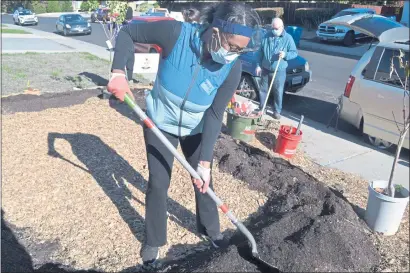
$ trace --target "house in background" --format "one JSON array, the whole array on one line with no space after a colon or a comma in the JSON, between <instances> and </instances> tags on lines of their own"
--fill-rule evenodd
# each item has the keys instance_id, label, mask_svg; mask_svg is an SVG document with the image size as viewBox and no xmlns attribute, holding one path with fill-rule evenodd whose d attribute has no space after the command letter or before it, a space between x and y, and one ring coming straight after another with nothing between
<instances>
[{"instance_id":1,"label":"house in background","mask_svg":"<svg viewBox=\"0 0 410 273\"><path fill-rule=\"evenodd\" d=\"M74 12L78 12L80 9L80 7L83 1L75 1L73 0L72 3L73 10Z\"/></svg>"}]
</instances>

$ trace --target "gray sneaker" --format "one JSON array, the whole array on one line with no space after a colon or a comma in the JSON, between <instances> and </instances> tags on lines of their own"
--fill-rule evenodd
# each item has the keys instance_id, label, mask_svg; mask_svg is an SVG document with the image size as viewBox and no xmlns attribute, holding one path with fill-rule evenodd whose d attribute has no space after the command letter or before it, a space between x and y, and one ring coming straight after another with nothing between
<instances>
[{"instance_id":1,"label":"gray sneaker","mask_svg":"<svg viewBox=\"0 0 410 273\"><path fill-rule=\"evenodd\" d=\"M213 237L202 234L201 235L203 239L211 243L214 248L225 248L229 246L229 242L221 233L216 236Z\"/></svg>"},{"instance_id":2,"label":"gray sneaker","mask_svg":"<svg viewBox=\"0 0 410 273\"><path fill-rule=\"evenodd\" d=\"M275 112L273 114L273 118L277 120L280 120L281 119L281 115L279 113Z\"/></svg>"},{"instance_id":3,"label":"gray sneaker","mask_svg":"<svg viewBox=\"0 0 410 273\"><path fill-rule=\"evenodd\" d=\"M148 265L152 265L156 262L159 257L159 247L152 247L148 245L144 245L141 251L142 261L143 259L143 265L147 266Z\"/></svg>"}]
</instances>

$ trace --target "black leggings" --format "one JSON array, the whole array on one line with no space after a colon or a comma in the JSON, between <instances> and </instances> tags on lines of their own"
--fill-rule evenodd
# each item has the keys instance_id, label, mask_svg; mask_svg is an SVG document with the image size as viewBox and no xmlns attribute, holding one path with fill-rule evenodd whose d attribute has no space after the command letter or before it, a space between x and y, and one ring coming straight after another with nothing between
<instances>
[{"instance_id":1,"label":"black leggings","mask_svg":"<svg viewBox=\"0 0 410 273\"><path fill-rule=\"evenodd\" d=\"M146 146L149 174L148 188L146 194L146 205L145 228L146 243L150 246L155 247L159 247L167 244L167 194L170 183L172 169L174 160L174 156L160 141L152 131L144 126L144 135ZM207 194L200 193L196 186L194 186L195 192L197 229L200 234L204 234L212 237L220 234L220 228L219 217L216 204ZM191 166L196 169L199 162L199 157L201 144L202 134L193 135L179 138L163 131L162 132L175 148L180 143L184 156ZM209 185L212 189L212 177Z\"/></svg>"}]
</instances>

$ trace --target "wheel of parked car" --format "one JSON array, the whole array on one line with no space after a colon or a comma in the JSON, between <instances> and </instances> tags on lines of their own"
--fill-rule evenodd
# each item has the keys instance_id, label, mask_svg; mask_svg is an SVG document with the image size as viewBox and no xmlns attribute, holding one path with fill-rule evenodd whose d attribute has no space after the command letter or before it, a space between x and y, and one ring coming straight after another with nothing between
<instances>
[{"instance_id":1,"label":"wheel of parked car","mask_svg":"<svg viewBox=\"0 0 410 273\"><path fill-rule=\"evenodd\" d=\"M348 31L350 32L347 32L344 38L343 42L345 46L351 46L355 44L355 35L353 31Z\"/></svg>"},{"instance_id":2,"label":"wheel of parked car","mask_svg":"<svg viewBox=\"0 0 410 273\"><path fill-rule=\"evenodd\" d=\"M242 75L239 86L238 87L238 95L239 95L246 98L251 100L255 100L258 98L257 89L255 86L253 81L250 75Z\"/></svg>"}]
</instances>

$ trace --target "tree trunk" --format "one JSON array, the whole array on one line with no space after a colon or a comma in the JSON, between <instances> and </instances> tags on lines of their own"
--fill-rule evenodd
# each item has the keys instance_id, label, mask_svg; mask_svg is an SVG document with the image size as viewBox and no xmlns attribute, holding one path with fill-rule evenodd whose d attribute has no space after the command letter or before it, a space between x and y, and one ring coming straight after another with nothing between
<instances>
[{"instance_id":1,"label":"tree trunk","mask_svg":"<svg viewBox=\"0 0 410 273\"><path fill-rule=\"evenodd\" d=\"M387 191L389 196L394 198L395 190L393 184L393 182L394 174L398 159L399 159L402 146L408 131L410 123L405 123L405 127L403 131L400 132L400 134L399 141L398 141L396 153L393 164L389 180L388 188Z\"/></svg>"}]
</instances>

